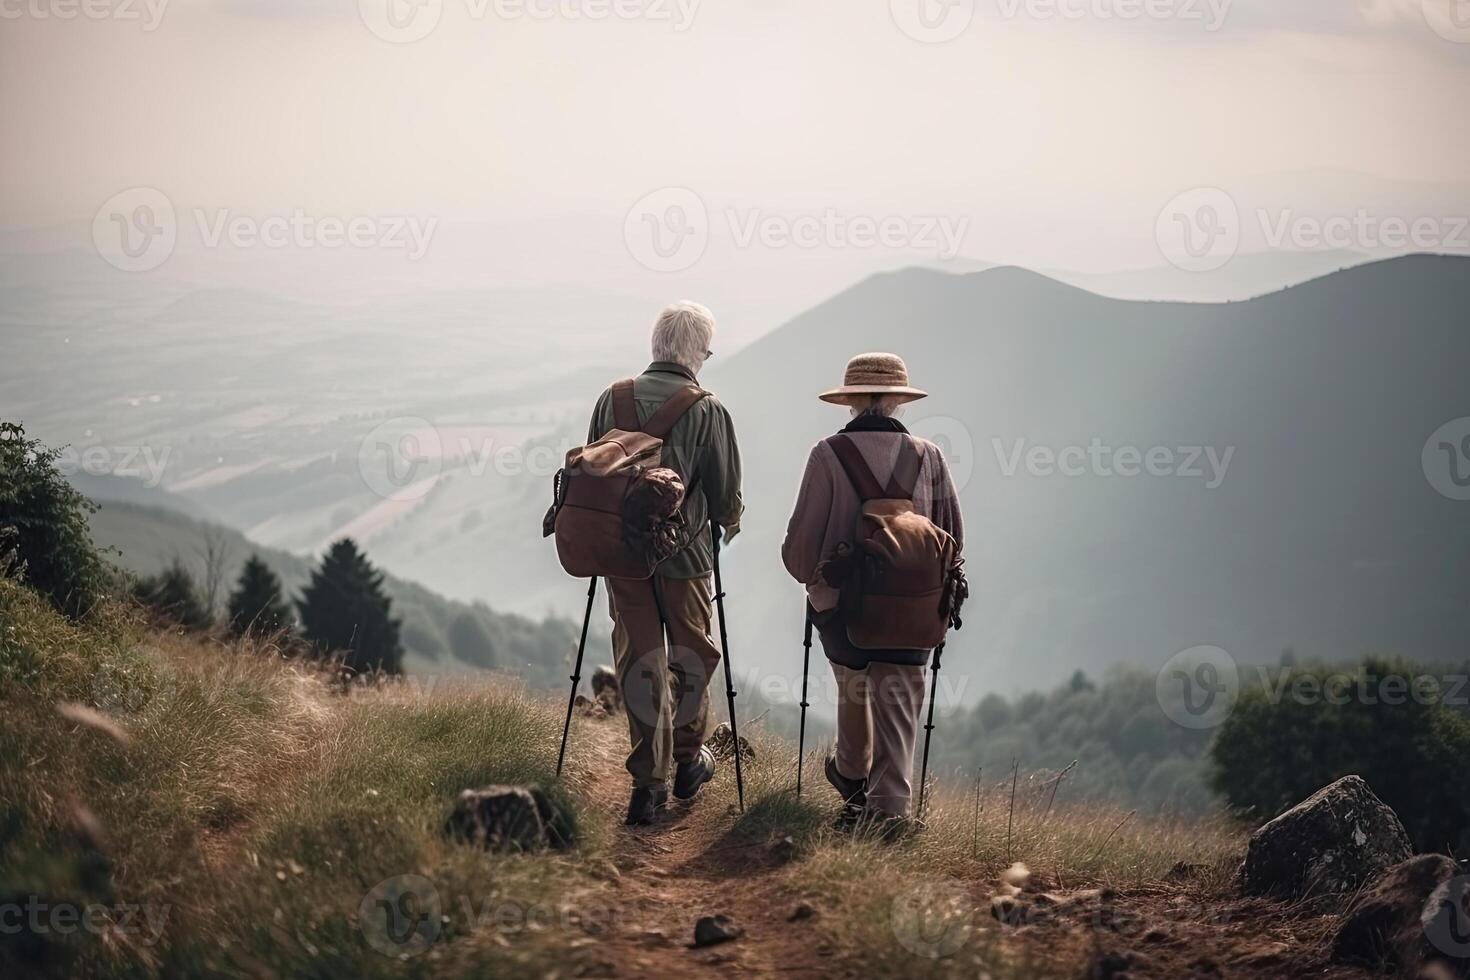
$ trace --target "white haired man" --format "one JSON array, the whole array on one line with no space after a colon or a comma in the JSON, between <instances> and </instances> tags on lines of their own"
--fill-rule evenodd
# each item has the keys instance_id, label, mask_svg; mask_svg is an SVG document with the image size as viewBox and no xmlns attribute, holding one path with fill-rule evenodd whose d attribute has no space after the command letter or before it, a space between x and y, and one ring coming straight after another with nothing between
<instances>
[{"instance_id":1,"label":"white haired man","mask_svg":"<svg viewBox=\"0 0 1470 980\"><path fill-rule=\"evenodd\" d=\"M626 765L634 784L626 823L634 825L651 823L672 789L675 797L691 800L714 775L714 756L704 744L710 719L708 688L722 654L711 635L713 548L710 532L711 515L727 542L737 533L742 512L740 455L730 414L713 395L696 400L665 436L662 465L678 472L687 490L681 511L690 534L687 545L660 564L652 580L608 578L613 652L630 730L631 749ZM652 364L632 382L639 425L646 423L672 395L694 384L710 350L716 322L708 309L690 301L670 306L659 315L652 332ZM598 399L587 438L590 444L617 426L613 387ZM665 655L664 628L670 641Z\"/></svg>"},{"instance_id":2,"label":"white haired man","mask_svg":"<svg viewBox=\"0 0 1470 980\"><path fill-rule=\"evenodd\" d=\"M900 405L927 395L910 385L905 361L893 354L872 352L849 360L843 386L820 394L821 400L850 407L852 419L838 435L821 441L811 451L783 545L783 561L790 574L807 588L808 609L834 673L838 690L838 728L835 754L826 761L826 776L847 803L843 819L849 825L864 813L893 824L909 816L913 759L924 696L924 672L931 650L858 649L850 640L838 589L825 581L819 567L843 545L852 548L864 499L851 473L862 462L877 484L893 487L910 479L913 510L953 537L957 550L963 546L963 523L954 483L942 452L933 442L910 435L896 416ZM860 463L851 456L854 446L861 457Z\"/></svg>"}]
</instances>

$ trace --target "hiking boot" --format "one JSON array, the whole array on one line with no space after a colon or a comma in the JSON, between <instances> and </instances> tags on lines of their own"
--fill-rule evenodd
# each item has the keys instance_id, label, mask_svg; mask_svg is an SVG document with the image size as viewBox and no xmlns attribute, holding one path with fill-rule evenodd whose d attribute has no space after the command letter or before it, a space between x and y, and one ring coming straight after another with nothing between
<instances>
[{"instance_id":1,"label":"hiking boot","mask_svg":"<svg viewBox=\"0 0 1470 980\"><path fill-rule=\"evenodd\" d=\"M832 825L835 830L845 833L854 833L863 819L865 811L862 805L849 803L844 805L838 816Z\"/></svg>"},{"instance_id":2,"label":"hiking boot","mask_svg":"<svg viewBox=\"0 0 1470 980\"><path fill-rule=\"evenodd\" d=\"M625 823L629 826L649 825L655 821L657 811L667 804L668 790L665 786L639 787L633 790Z\"/></svg>"},{"instance_id":3,"label":"hiking boot","mask_svg":"<svg viewBox=\"0 0 1470 980\"><path fill-rule=\"evenodd\" d=\"M701 745L699 755L695 760L679 763L676 770L673 793L675 797L681 800L691 800L696 796L700 788L715 776L715 758L711 749Z\"/></svg>"},{"instance_id":4,"label":"hiking boot","mask_svg":"<svg viewBox=\"0 0 1470 980\"><path fill-rule=\"evenodd\" d=\"M840 794L846 804L855 805L859 811L866 805L866 779L860 780L849 779L841 774L837 769L835 757L830 756L826 759L825 770L826 777L829 782Z\"/></svg>"}]
</instances>

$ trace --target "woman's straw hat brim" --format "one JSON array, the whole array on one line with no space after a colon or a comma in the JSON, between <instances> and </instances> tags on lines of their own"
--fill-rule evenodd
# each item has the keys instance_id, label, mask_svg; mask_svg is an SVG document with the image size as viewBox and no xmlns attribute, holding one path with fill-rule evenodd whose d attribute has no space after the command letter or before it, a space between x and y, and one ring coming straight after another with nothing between
<instances>
[{"instance_id":1,"label":"woman's straw hat brim","mask_svg":"<svg viewBox=\"0 0 1470 980\"><path fill-rule=\"evenodd\" d=\"M837 404L849 404L854 398L869 398L876 395L893 396L904 402L926 397L928 393L910 385L906 364L901 357L890 353L875 352L858 355L849 360L846 368L843 386L819 394L821 400Z\"/></svg>"},{"instance_id":2,"label":"woman's straw hat brim","mask_svg":"<svg viewBox=\"0 0 1470 980\"><path fill-rule=\"evenodd\" d=\"M850 385L824 392L819 395L820 400L836 404L849 404L854 397L870 397L874 395L890 395L898 397L905 402L917 400L926 397L928 393L920 389L904 386L870 385Z\"/></svg>"}]
</instances>

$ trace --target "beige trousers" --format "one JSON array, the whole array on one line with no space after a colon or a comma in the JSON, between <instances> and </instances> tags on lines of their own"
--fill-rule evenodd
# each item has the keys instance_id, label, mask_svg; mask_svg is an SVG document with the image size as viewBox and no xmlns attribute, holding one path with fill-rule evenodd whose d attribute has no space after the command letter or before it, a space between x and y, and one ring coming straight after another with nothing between
<instances>
[{"instance_id":1,"label":"beige trousers","mask_svg":"<svg viewBox=\"0 0 1470 980\"><path fill-rule=\"evenodd\" d=\"M612 647L629 727L631 750L625 765L636 787L661 786L669 782L673 763L695 760L708 733L709 713L708 685L720 662L720 651L710 633L712 617L711 575L685 580L655 576L650 580L607 578L613 624ZM661 603L669 634L666 651L659 613Z\"/></svg>"},{"instance_id":2,"label":"beige trousers","mask_svg":"<svg viewBox=\"0 0 1470 980\"><path fill-rule=\"evenodd\" d=\"M868 779L867 807L890 816L908 816L912 794L911 775L925 693L925 667L872 663L864 671L831 664L838 687L836 765L840 775L855 780Z\"/></svg>"}]
</instances>

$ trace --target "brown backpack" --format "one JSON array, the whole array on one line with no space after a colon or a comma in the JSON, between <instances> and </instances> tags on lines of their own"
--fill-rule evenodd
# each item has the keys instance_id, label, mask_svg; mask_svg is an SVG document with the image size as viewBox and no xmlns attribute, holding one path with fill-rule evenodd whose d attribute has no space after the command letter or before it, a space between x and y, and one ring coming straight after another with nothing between
<instances>
[{"instance_id":1,"label":"brown backpack","mask_svg":"<svg viewBox=\"0 0 1470 980\"><path fill-rule=\"evenodd\" d=\"M913 498L921 463L920 451L912 438L903 435L895 468L886 486L880 484L854 441L840 433L828 441L862 502L854 546L841 546L823 573L839 587L849 641L858 649L929 650L943 642L956 610L955 592L963 580L954 537L914 510Z\"/></svg>"},{"instance_id":2,"label":"brown backpack","mask_svg":"<svg viewBox=\"0 0 1470 980\"><path fill-rule=\"evenodd\" d=\"M683 546L685 525L680 510L687 490L677 473L661 466L663 441L681 417L709 392L690 384L671 395L643 425L639 424L632 379L615 383L611 390L614 428L593 442L569 451L554 481L554 502L543 523L543 534L554 535L559 559L566 572L578 577L597 576L642 579L651 577L659 563Z\"/></svg>"}]
</instances>

